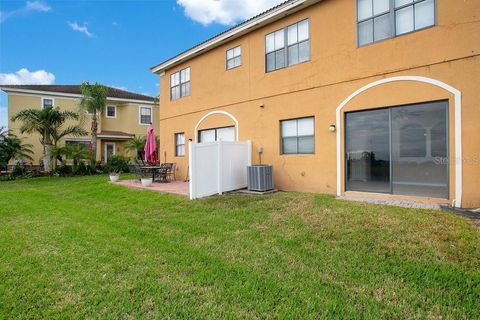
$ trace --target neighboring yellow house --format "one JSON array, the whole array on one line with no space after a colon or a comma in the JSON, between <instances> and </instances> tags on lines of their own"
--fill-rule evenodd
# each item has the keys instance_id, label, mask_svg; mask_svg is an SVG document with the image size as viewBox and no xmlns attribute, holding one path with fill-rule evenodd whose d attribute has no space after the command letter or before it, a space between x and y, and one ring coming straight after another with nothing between
<instances>
[{"instance_id":1,"label":"neighboring yellow house","mask_svg":"<svg viewBox=\"0 0 480 320\"><path fill-rule=\"evenodd\" d=\"M480 0L289 0L151 68L160 78L160 132L161 150L167 152L168 162L177 162L180 178L186 175L188 163L188 141L252 140L254 162L258 162L257 147L263 147L262 162L273 164L276 188L286 190L316 192L341 195L403 199L452 204L463 207L480 207L480 89Z\"/></svg>"},{"instance_id":2,"label":"neighboring yellow house","mask_svg":"<svg viewBox=\"0 0 480 320\"><path fill-rule=\"evenodd\" d=\"M107 106L105 112L100 118L98 129L97 151L96 160L106 161L110 155L115 154L134 156L134 154L124 149L125 142L136 136L146 136L149 123L154 123L155 133L159 132L159 121L158 104L155 98L114 88L107 87ZM89 135L84 137L66 137L62 143L80 143L88 146L91 141L90 132L91 116L82 111L79 105L81 94L79 85L1 85L0 89L8 94L8 127L14 134L24 138L24 142L33 145L33 155L34 163L38 163L43 158L43 148L38 134L27 135L19 133L20 122L12 122L10 118L23 109L36 108L40 109L46 106L54 106L64 110L74 111L82 115L82 124Z\"/></svg>"}]
</instances>

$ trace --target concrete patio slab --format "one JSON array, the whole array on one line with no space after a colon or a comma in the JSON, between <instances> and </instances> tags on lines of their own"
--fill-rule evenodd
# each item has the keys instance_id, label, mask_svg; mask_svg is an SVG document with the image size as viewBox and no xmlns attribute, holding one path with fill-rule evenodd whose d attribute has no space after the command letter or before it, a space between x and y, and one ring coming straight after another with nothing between
<instances>
[{"instance_id":1,"label":"concrete patio slab","mask_svg":"<svg viewBox=\"0 0 480 320\"><path fill-rule=\"evenodd\" d=\"M164 193L173 194L189 197L189 183L181 181L172 181L168 183L153 183L150 187L146 187L142 186L141 182L137 180L121 180L112 184L124 186L133 189L146 190L156 192Z\"/></svg>"}]
</instances>

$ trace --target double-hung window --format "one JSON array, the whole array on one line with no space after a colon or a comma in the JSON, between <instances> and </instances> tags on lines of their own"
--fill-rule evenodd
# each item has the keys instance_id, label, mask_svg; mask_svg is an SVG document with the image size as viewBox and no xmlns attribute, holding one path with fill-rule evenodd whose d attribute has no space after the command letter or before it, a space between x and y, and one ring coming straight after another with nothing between
<instances>
[{"instance_id":1,"label":"double-hung window","mask_svg":"<svg viewBox=\"0 0 480 320\"><path fill-rule=\"evenodd\" d=\"M410 32L426 28L435 25L435 0L357 0L357 23L358 45L361 46L397 36Z\"/></svg>"},{"instance_id":2,"label":"double-hung window","mask_svg":"<svg viewBox=\"0 0 480 320\"><path fill-rule=\"evenodd\" d=\"M140 107L140 124L144 124L146 125L152 123L152 108L150 107Z\"/></svg>"},{"instance_id":3,"label":"double-hung window","mask_svg":"<svg viewBox=\"0 0 480 320\"><path fill-rule=\"evenodd\" d=\"M241 66L242 61L241 60L241 46L237 46L237 47L227 50L226 55L226 68L227 70L235 68Z\"/></svg>"},{"instance_id":4,"label":"double-hung window","mask_svg":"<svg viewBox=\"0 0 480 320\"><path fill-rule=\"evenodd\" d=\"M309 23L309 19L307 19L266 35L265 44L266 55L265 59L266 65L266 72L269 72L304 62L309 61L310 57Z\"/></svg>"},{"instance_id":5,"label":"double-hung window","mask_svg":"<svg viewBox=\"0 0 480 320\"><path fill-rule=\"evenodd\" d=\"M182 70L171 75L170 89L171 99L172 101L190 95L190 67Z\"/></svg>"},{"instance_id":6,"label":"double-hung window","mask_svg":"<svg viewBox=\"0 0 480 320\"><path fill-rule=\"evenodd\" d=\"M180 157L184 156L185 152L185 134L183 133L176 133L175 136L175 156Z\"/></svg>"},{"instance_id":7,"label":"double-hung window","mask_svg":"<svg viewBox=\"0 0 480 320\"><path fill-rule=\"evenodd\" d=\"M41 99L42 103L42 108L51 107L55 106L54 105L54 99L52 98L43 98Z\"/></svg>"},{"instance_id":8,"label":"double-hung window","mask_svg":"<svg viewBox=\"0 0 480 320\"><path fill-rule=\"evenodd\" d=\"M281 126L281 154L314 154L314 142L315 138L314 129L314 117L307 117L298 119L284 120L280 122Z\"/></svg>"},{"instance_id":9,"label":"double-hung window","mask_svg":"<svg viewBox=\"0 0 480 320\"><path fill-rule=\"evenodd\" d=\"M113 106L109 105L108 107L107 105L106 116L108 118L116 118L116 106Z\"/></svg>"}]
</instances>

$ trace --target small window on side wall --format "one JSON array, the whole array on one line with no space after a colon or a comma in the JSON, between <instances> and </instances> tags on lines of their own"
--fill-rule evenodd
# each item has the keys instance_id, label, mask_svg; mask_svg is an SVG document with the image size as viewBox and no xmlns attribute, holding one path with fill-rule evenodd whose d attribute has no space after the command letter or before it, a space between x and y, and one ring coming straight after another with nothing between
<instances>
[{"instance_id":1,"label":"small window on side wall","mask_svg":"<svg viewBox=\"0 0 480 320\"><path fill-rule=\"evenodd\" d=\"M314 132L314 117L306 117L308 118L303 118L280 121L281 139L281 154L313 154L315 149L314 146L315 137Z\"/></svg>"},{"instance_id":2,"label":"small window on side wall","mask_svg":"<svg viewBox=\"0 0 480 320\"><path fill-rule=\"evenodd\" d=\"M241 66L242 62L241 57L241 46L237 46L237 47L227 50L226 55L226 68L227 70L235 68Z\"/></svg>"},{"instance_id":3,"label":"small window on side wall","mask_svg":"<svg viewBox=\"0 0 480 320\"><path fill-rule=\"evenodd\" d=\"M175 136L175 156L179 157L183 157L185 154L185 137L184 133L176 133Z\"/></svg>"},{"instance_id":4,"label":"small window on side wall","mask_svg":"<svg viewBox=\"0 0 480 320\"><path fill-rule=\"evenodd\" d=\"M54 105L54 99L52 98L42 98L42 108L51 107L55 106Z\"/></svg>"},{"instance_id":5,"label":"small window on side wall","mask_svg":"<svg viewBox=\"0 0 480 320\"><path fill-rule=\"evenodd\" d=\"M107 106L107 110L106 115L107 118L116 118L116 106Z\"/></svg>"}]
</instances>

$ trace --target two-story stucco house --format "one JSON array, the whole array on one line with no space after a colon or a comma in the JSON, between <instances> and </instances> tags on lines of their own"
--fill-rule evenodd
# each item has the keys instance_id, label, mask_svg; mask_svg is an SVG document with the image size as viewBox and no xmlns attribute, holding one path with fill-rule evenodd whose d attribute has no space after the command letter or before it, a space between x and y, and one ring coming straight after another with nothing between
<instances>
[{"instance_id":1,"label":"two-story stucco house","mask_svg":"<svg viewBox=\"0 0 480 320\"><path fill-rule=\"evenodd\" d=\"M389 198L451 204L458 207L480 207L480 0L289 0L151 68L160 78L160 132L161 150L165 150L185 176L188 164L188 141L203 142L219 140L251 140L253 144L253 162L258 161L255 152L259 146L263 147L263 163L273 164L276 188L287 190L316 192L340 195Z\"/></svg>"},{"instance_id":2,"label":"two-story stucco house","mask_svg":"<svg viewBox=\"0 0 480 320\"><path fill-rule=\"evenodd\" d=\"M159 121L158 104L155 98L114 88L107 87L107 106L104 114L100 116L97 140L97 160L106 161L110 155L116 154L131 155L124 147L124 143L135 136L145 136L150 123L154 123L155 133L159 128ZM22 135L19 131L20 123L10 121L13 116L23 109L38 108L49 106L58 107L62 110L74 111L82 115L82 124L85 130L90 133L91 117L79 108L79 103L82 96L79 85L1 85L0 89L8 94L8 128L16 135L23 138L25 143L32 144L34 153L32 157L35 161L39 161L43 156L43 148L37 135ZM66 137L63 143L77 143L89 145L91 141L90 135L83 137Z\"/></svg>"}]
</instances>

